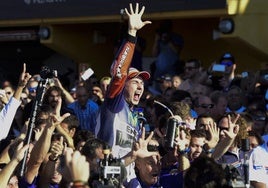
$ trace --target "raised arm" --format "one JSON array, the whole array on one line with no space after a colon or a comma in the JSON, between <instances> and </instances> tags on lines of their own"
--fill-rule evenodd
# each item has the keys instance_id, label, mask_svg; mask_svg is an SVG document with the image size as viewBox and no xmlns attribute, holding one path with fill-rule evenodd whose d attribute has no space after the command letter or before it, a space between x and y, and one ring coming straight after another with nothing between
<instances>
[{"instance_id":1,"label":"raised arm","mask_svg":"<svg viewBox=\"0 0 268 188\"><path fill-rule=\"evenodd\" d=\"M86 160L85 156L81 155L82 154L78 151L72 152L71 150L67 150L66 152L65 159L65 163L71 177L71 188L79 187L82 188L88 188L88 187L87 183L90 176L90 171L89 164Z\"/></svg>"},{"instance_id":2,"label":"raised arm","mask_svg":"<svg viewBox=\"0 0 268 188\"><path fill-rule=\"evenodd\" d=\"M63 93L65 96L65 100L67 104L69 104L75 101L71 94L63 87L59 79L58 78L54 78L54 82L56 86L60 87L62 89Z\"/></svg>"},{"instance_id":3,"label":"raised arm","mask_svg":"<svg viewBox=\"0 0 268 188\"><path fill-rule=\"evenodd\" d=\"M25 174L25 180L29 183L31 184L38 173L39 169L47 154L49 150L51 142L51 138L56 126L60 126L60 122L64 119L70 115L71 114L64 114L63 116L59 116L58 114L54 115L50 118L50 122L48 124L44 129L43 133L39 139L36 143L31 153L31 155L27 165L27 170ZM58 100L57 110L59 107L60 109L61 104L61 100Z\"/></svg>"},{"instance_id":4,"label":"raised arm","mask_svg":"<svg viewBox=\"0 0 268 188\"><path fill-rule=\"evenodd\" d=\"M63 137L61 136L59 141L53 141L51 144L50 151L48 154L48 161L44 164L43 165L42 170L40 173L40 185L44 186L49 187L49 183L55 172L55 169L57 169L57 165L61 165L58 163L62 162L59 160L63 160L59 157L63 154L64 146Z\"/></svg>"},{"instance_id":5,"label":"raised arm","mask_svg":"<svg viewBox=\"0 0 268 188\"><path fill-rule=\"evenodd\" d=\"M144 12L145 8L144 5L139 11L139 4L137 3L134 11L132 4L129 5L129 10L125 8L125 12L127 17L128 17L128 36L126 40L121 46L119 52L118 52L114 62L111 67L112 80L110 84L110 86L107 92L108 93L107 97L109 98L113 98L119 94L123 89L127 76L129 66L130 66L134 51L135 47L136 39L136 35L137 31L144 27L146 25L152 23L149 21L142 21L141 18Z\"/></svg>"},{"instance_id":6,"label":"raised arm","mask_svg":"<svg viewBox=\"0 0 268 188\"><path fill-rule=\"evenodd\" d=\"M24 152L28 149L29 145L27 145L23 146L23 142L21 142L18 146L16 151L11 160L0 172L0 187L7 187L7 184L9 180L15 169L19 163L23 158L24 154Z\"/></svg>"},{"instance_id":7,"label":"raised arm","mask_svg":"<svg viewBox=\"0 0 268 188\"><path fill-rule=\"evenodd\" d=\"M16 112L18 108L20 105L20 99L23 88L24 88L31 77L31 75L30 74L26 72L26 64L23 64L23 70L20 76L17 88L14 94L14 96L10 98L10 99L3 109L1 110L0 115L0 140L5 139L8 134L9 131Z\"/></svg>"},{"instance_id":8,"label":"raised arm","mask_svg":"<svg viewBox=\"0 0 268 188\"><path fill-rule=\"evenodd\" d=\"M30 74L26 72L26 65L24 62L23 67L23 69L21 75L20 74L18 85L16 90L14 94L14 98L18 100L20 100L21 94L23 90L27 84L29 80L31 77L31 75Z\"/></svg>"},{"instance_id":9,"label":"raised arm","mask_svg":"<svg viewBox=\"0 0 268 188\"><path fill-rule=\"evenodd\" d=\"M238 134L239 128L239 127L236 123L240 116L238 113L237 115L233 121L232 122L231 118L229 114L228 117L229 126L228 130L224 130L224 134L227 136L224 139L220 140L216 146L214 151L211 156L213 158L216 160L217 160L225 154L233 143L237 134Z\"/></svg>"}]
</instances>

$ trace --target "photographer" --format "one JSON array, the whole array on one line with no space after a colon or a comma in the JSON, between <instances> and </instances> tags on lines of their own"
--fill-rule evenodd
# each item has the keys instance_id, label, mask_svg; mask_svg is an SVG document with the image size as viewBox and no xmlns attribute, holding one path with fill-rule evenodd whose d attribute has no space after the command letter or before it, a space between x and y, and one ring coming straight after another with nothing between
<instances>
[{"instance_id":1,"label":"photographer","mask_svg":"<svg viewBox=\"0 0 268 188\"><path fill-rule=\"evenodd\" d=\"M179 73L176 71L180 66L179 61L180 63L179 55L182 49L184 43L183 38L179 35L172 32L172 22L169 20L165 20L160 26L158 30L156 31L155 38L152 51L152 56L157 58L155 62L155 69L154 76L153 74L154 79L160 78L161 76L165 74L169 74L174 75Z\"/></svg>"},{"instance_id":2,"label":"photographer","mask_svg":"<svg viewBox=\"0 0 268 188\"><path fill-rule=\"evenodd\" d=\"M208 72L208 74L212 75L210 77L210 83L213 88L213 90L217 90L228 91L231 85L236 84L237 81L239 81L239 79L236 79L235 76L236 65L234 56L231 53L227 52L220 57L219 64L213 63L209 69Z\"/></svg>"}]
</instances>

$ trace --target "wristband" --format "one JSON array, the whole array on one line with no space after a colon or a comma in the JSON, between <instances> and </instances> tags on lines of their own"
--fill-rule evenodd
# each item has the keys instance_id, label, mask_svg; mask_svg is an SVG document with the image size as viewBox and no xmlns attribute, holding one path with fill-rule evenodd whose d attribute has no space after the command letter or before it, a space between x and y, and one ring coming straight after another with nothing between
<instances>
[{"instance_id":1,"label":"wristband","mask_svg":"<svg viewBox=\"0 0 268 188\"><path fill-rule=\"evenodd\" d=\"M188 153L190 150L190 148L185 148L184 150L180 150L179 153L179 154L183 155Z\"/></svg>"},{"instance_id":2,"label":"wristband","mask_svg":"<svg viewBox=\"0 0 268 188\"><path fill-rule=\"evenodd\" d=\"M69 188L87 188L88 187L88 183L84 181L78 180L71 182Z\"/></svg>"},{"instance_id":3,"label":"wristband","mask_svg":"<svg viewBox=\"0 0 268 188\"><path fill-rule=\"evenodd\" d=\"M212 148L210 149L209 149L205 151L207 153L205 154L210 154L214 152L214 150L216 149Z\"/></svg>"},{"instance_id":4,"label":"wristband","mask_svg":"<svg viewBox=\"0 0 268 188\"><path fill-rule=\"evenodd\" d=\"M48 156L49 161L56 162L58 159L58 157L53 158L55 159L51 158L51 155L49 155L49 158Z\"/></svg>"}]
</instances>

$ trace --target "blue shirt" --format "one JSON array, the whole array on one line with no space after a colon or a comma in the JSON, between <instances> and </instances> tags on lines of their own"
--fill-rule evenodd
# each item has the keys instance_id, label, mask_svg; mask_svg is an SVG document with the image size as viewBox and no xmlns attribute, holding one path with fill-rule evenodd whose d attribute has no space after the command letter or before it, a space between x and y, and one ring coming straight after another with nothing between
<instances>
[{"instance_id":1,"label":"blue shirt","mask_svg":"<svg viewBox=\"0 0 268 188\"><path fill-rule=\"evenodd\" d=\"M36 176L31 184L27 182L26 181L24 177L20 179L19 180L19 187L22 188L38 188L39 176L37 176L37 178ZM49 184L48 188L59 188L59 184Z\"/></svg>"},{"instance_id":2,"label":"blue shirt","mask_svg":"<svg viewBox=\"0 0 268 188\"><path fill-rule=\"evenodd\" d=\"M94 133L95 132L97 113L98 115L99 108L98 104L91 100L88 100L87 104L86 104L85 108L82 108L80 104L76 101L68 105L68 108L70 108L79 120L79 129L84 130L88 130Z\"/></svg>"}]
</instances>

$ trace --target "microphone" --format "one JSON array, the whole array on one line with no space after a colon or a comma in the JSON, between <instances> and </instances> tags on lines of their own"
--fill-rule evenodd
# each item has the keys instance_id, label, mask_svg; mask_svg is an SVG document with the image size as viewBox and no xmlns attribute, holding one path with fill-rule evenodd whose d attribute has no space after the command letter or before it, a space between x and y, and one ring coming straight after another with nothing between
<instances>
[{"instance_id":1,"label":"microphone","mask_svg":"<svg viewBox=\"0 0 268 188\"><path fill-rule=\"evenodd\" d=\"M173 112L169 109L171 108L169 108L165 105L162 103L156 100L154 100L154 104L155 103L161 106L167 110L171 115L172 116L174 116Z\"/></svg>"}]
</instances>

